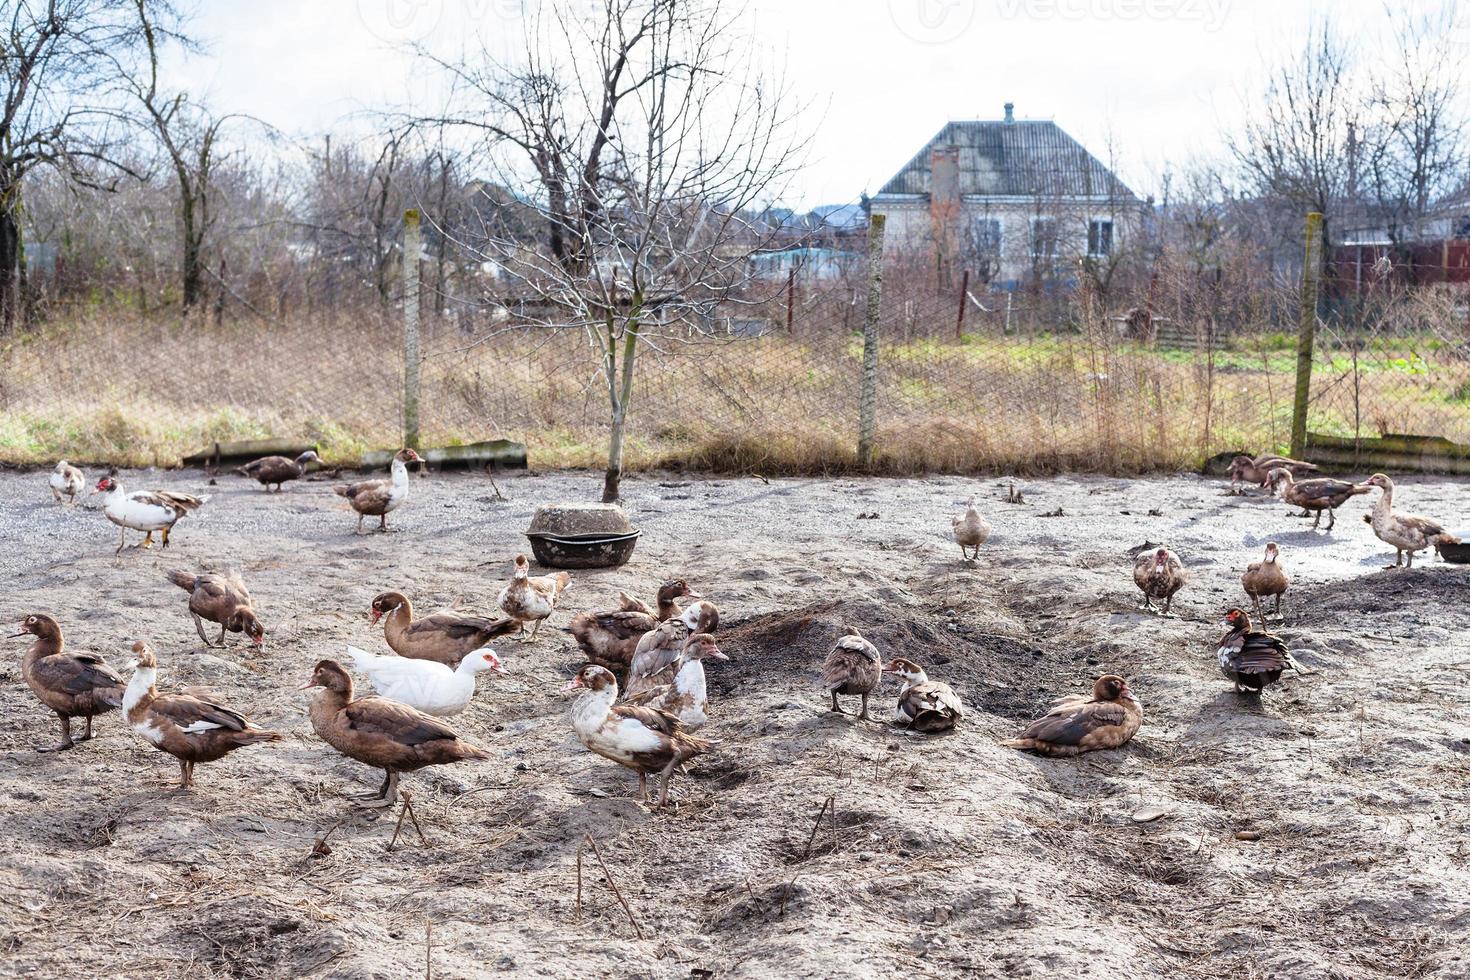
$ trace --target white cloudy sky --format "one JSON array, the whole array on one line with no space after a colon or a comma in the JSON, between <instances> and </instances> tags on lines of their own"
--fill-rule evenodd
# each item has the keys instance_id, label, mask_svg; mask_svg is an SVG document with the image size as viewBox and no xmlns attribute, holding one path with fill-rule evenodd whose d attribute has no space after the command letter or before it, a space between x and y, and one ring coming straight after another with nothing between
<instances>
[{"instance_id":1,"label":"white cloudy sky","mask_svg":"<svg viewBox=\"0 0 1470 980\"><path fill-rule=\"evenodd\" d=\"M1381 0L770 0L750 0L750 26L763 48L784 60L789 81L813 107L804 122L813 129L811 164L786 203L799 206L854 200L862 190L872 193L950 118L999 118L1004 101L1014 101L1019 117L1052 118L1102 158L1110 136L1123 177L1142 193L1152 192L1164 164L1221 152L1220 130L1240 118L1243 93L1260 88L1264 60L1301 47L1312 19L1330 8L1371 60L1377 51L1385 20ZM208 46L204 55L176 68L178 80L206 92L222 109L252 113L288 132L303 135L348 128L353 112L386 105L427 108L436 87L417 74L402 42L417 41L448 51L477 36L491 45L508 45L520 30L523 0L200 0L193 30Z\"/></svg>"}]
</instances>

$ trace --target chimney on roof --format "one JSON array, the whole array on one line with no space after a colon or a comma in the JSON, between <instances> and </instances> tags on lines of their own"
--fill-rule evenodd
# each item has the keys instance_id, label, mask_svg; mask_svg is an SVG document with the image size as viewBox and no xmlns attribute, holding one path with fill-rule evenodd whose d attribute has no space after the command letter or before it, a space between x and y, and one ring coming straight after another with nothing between
<instances>
[{"instance_id":1,"label":"chimney on roof","mask_svg":"<svg viewBox=\"0 0 1470 980\"><path fill-rule=\"evenodd\" d=\"M1004 123L1009 124L1013 124L1015 121L1013 113L1014 103L1010 102L1006 102L1004 105Z\"/></svg>"}]
</instances>

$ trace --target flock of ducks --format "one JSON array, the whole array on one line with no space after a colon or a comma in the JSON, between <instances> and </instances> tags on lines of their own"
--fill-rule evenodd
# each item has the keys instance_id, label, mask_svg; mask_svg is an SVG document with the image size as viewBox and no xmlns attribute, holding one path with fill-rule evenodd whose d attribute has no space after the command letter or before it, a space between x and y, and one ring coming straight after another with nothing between
<instances>
[{"instance_id":1,"label":"flock of ducks","mask_svg":"<svg viewBox=\"0 0 1470 980\"><path fill-rule=\"evenodd\" d=\"M386 808L398 798L399 775L430 766L489 757L442 720L461 713L474 697L479 673L508 673L489 642L512 635L532 644L572 583L566 571L533 577L525 555L517 555L494 618L446 610L419 617L406 593L384 590L367 607L370 625L381 623L390 656L347 647L352 666L377 692L363 696L341 662L321 659L302 689L314 689L308 717L316 734L339 753L384 772L383 783L361 805ZM680 578L661 585L651 605L620 591L615 609L577 614L566 627L588 661L564 689L582 693L570 715L571 728L587 749L636 773L642 798L649 801L649 777L659 780L658 807L668 802L670 780L681 766L712 747L698 732L709 720L705 664L729 660L716 641L720 610ZM60 721L62 741L41 751L64 751L91 737L94 717L121 708L129 727L180 764L180 788L192 786L195 764L214 761L241 747L281 741L280 733L255 727L242 714L194 693L159 693L156 656L145 642L135 642L127 680L98 655L67 651L61 625L49 615L35 612L24 619L16 636L33 639L22 661L23 680ZM860 698L858 718L868 720L869 700L887 676L899 682L891 721L919 734L949 731L966 717L961 697L907 656L885 660L873 643L853 630L837 639L821 667L821 685L834 712L843 712L839 697ZM1356 495L1382 491L1366 519L1380 538L1398 549L1398 568L1416 552L1459 542L1434 520L1393 511L1393 481L1379 473L1362 484L1311 476L1314 466L1281 456L1239 457L1231 465L1232 493L1244 482L1262 485L1319 520ZM1064 698L1005 746L1062 757L1124 745L1142 725L1143 707L1123 677L1109 673L1095 680L1091 694ZM188 593L187 609L205 647L224 646L229 633L240 633L258 648L267 634L244 581L235 573L170 571L166 580ZM1257 629L1243 608L1228 609L1217 651L1222 673L1241 691L1260 692L1296 664L1280 638ZM165 548L173 525L208 499L170 491L127 492L109 475L96 483L108 519L125 532L160 533ZM1169 617L1173 598L1189 581L1188 570L1172 549L1147 545L1138 550L1133 575L1145 608ZM421 461L411 448L393 457L390 477L334 487L358 514L357 534L368 516L385 519L408 498L407 465ZM1274 614L1290 584L1276 542L1242 576L1242 587L1263 622L1262 599L1275 599ZM307 452L296 458L266 457L237 470L269 491L304 475L317 456ZM975 559L992 530L971 499L950 525L966 562ZM49 476L53 498L73 502L86 484L82 471L62 461ZM73 736L72 720L83 719L84 734ZM205 632L206 621L220 628L214 641Z\"/></svg>"}]
</instances>

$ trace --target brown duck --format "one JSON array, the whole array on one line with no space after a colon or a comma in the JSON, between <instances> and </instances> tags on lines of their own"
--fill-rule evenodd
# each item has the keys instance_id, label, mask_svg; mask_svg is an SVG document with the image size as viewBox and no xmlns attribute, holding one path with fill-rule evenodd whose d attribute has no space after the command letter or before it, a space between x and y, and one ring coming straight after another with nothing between
<instances>
[{"instance_id":1,"label":"brown duck","mask_svg":"<svg viewBox=\"0 0 1470 980\"><path fill-rule=\"evenodd\" d=\"M1353 496L1370 492L1370 486L1329 478L1316 478L1297 482L1289 470L1282 468L1273 468L1269 474L1269 481L1274 491L1286 502L1303 508L1302 517L1315 513L1314 530L1319 527L1322 513L1325 509L1329 516L1328 532L1335 526L1335 510Z\"/></svg>"},{"instance_id":2,"label":"brown duck","mask_svg":"<svg viewBox=\"0 0 1470 980\"><path fill-rule=\"evenodd\" d=\"M883 673L896 676L902 683L894 713L894 722L915 731L932 733L951 730L966 716L961 701L948 684L929 680L923 668L915 661L905 658L895 658L883 669Z\"/></svg>"},{"instance_id":3,"label":"brown duck","mask_svg":"<svg viewBox=\"0 0 1470 980\"><path fill-rule=\"evenodd\" d=\"M1062 699L1043 717L1033 722L1019 737L1001 743L1007 746L1051 756L1068 757L1096 750L1118 748L1130 740L1140 727L1143 714L1141 704L1121 676L1108 674L1095 681L1091 698L1079 695Z\"/></svg>"},{"instance_id":4,"label":"brown duck","mask_svg":"<svg viewBox=\"0 0 1470 980\"><path fill-rule=\"evenodd\" d=\"M315 450L308 450L293 459L277 455L260 458L236 468L235 473L257 480L269 493L271 485L275 485L275 492L280 492L283 483L300 478L306 473L309 465L321 461Z\"/></svg>"},{"instance_id":5,"label":"brown duck","mask_svg":"<svg viewBox=\"0 0 1470 980\"><path fill-rule=\"evenodd\" d=\"M387 514L398 508L408 498L409 486L407 464L422 461L420 456L411 448L405 448L393 456L390 478L366 481L333 487L335 493L346 498L349 504L359 515L355 533L361 534L364 517L371 516L380 517L379 531L388 532Z\"/></svg>"},{"instance_id":6,"label":"brown duck","mask_svg":"<svg viewBox=\"0 0 1470 980\"><path fill-rule=\"evenodd\" d=\"M390 648L401 657L434 661L456 668L465 656L487 645L493 638L506 635L516 630L519 624L514 620L505 618L491 619L486 617L441 611L416 619L409 599L400 591L388 591L375 596L370 607L370 622L375 625L382 617L385 638Z\"/></svg>"},{"instance_id":7,"label":"brown duck","mask_svg":"<svg viewBox=\"0 0 1470 980\"><path fill-rule=\"evenodd\" d=\"M561 595L569 588L571 577L566 571L544 576L529 576L529 560L524 555L516 555L512 581L499 593L498 606L505 614L520 624L523 640L527 621L535 624L528 642L534 641L541 625L553 612Z\"/></svg>"},{"instance_id":8,"label":"brown duck","mask_svg":"<svg viewBox=\"0 0 1470 980\"><path fill-rule=\"evenodd\" d=\"M1242 577L1242 584L1245 592L1252 600L1255 613L1265 619L1261 607L1261 598L1275 596L1273 613L1279 617L1282 596L1290 584L1290 579L1281 566L1279 548L1275 542L1267 542L1263 561L1251 563Z\"/></svg>"},{"instance_id":9,"label":"brown duck","mask_svg":"<svg viewBox=\"0 0 1470 980\"><path fill-rule=\"evenodd\" d=\"M180 765L182 790L192 787L194 767L198 763L216 761L235 749L263 742L281 741L282 736L277 732L253 728L244 716L226 707L188 694L159 694L156 689L157 661L145 643L137 642L132 648L136 656L133 675L124 693L123 706L129 726L156 748L175 757Z\"/></svg>"},{"instance_id":10,"label":"brown duck","mask_svg":"<svg viewBox=\"0 0 1470 980\"><path fill-rule=\"evenodd\" d=\"M657 629L645 634L638 642L629 668L626 695L631 697L652 689L668 685L673 682L679 659L691 635L712 633L717 629L719 621L718 609L709 600L700 600L686 607L677 617L659 625Z\"/></svg>"},{"instance_id":11,"label":"brown duck","mask_svg":"<svg viewBox=\"0 0 1470 980\"><path fill-rule=\"evenodd\" d=\"M681 578L662 585L658 592L656 613L650 610L643 602L624 593L619 593L620 610L605 612L582 612L573 617L568 628L590 663L599 665L624 676L631 664L639 642L644 635L658 628L659 624L681 613L677 600L682 597L699 598Z\"/></svg>"},{"instance_id":12,"label":"brown duck","mask_svg":"<svg viewBox=\"0 0 1470 980\"><path fill-rule=\"evenodd\" d=\"M821 673L822 686L831 694L831 711L845 713L838 703L838 696L861 696L860 718L867 720L869 695L876 689L882 677L882 660L875 646L853 631L838 640L824 662Z\"/></svg>"},{"instance_id":13,"label":"brown duck","mask_svg":"<svg viewBox=\"0 0 1470 980\"><path fill-rule=\"evenodd\" d=\"M1153 549L1145 547L1136 557L1133 575L1135 583L1143 593L1143 603L1139 608L1153 610L1152 600L1163 600L1162 615L1169 616L1173 596L1188 582L1188 573L1175 553L1164 547Z\"/></svg>"},{"instance_id":14,"label":"brown duck","mask_svg":"<svg viewBox=\"0 0 1470 980\"><path fill-rule=\"evenodd\" d=\"M206 646L224 646L227 632L243 633L258 647L262 645L265 630L252 607L252 599L242 579L236 572L191 574L183 571L172 571L167 574L170 582L190 593L188 606L199 636ZM216 642L212 643L205 634L202 623L205 619L220 626L220 633Z\"/></svg>"},{"instance_id":15,"label":"brown duck","mask_svg":"<svg viewBox=\"0 0 1470 980\"><path fill-rule=\"evenodd\" d=\"M385 778L377 794L366 794L361 805L374 808L390 806L397 799L399 774L430 766L491 757L484 751L459 738L456 732L442 721L399 702L375 696L354 699L352 679L336 661L324 659L317 664L310 681L301 689L322 688L312 698L309 714L313 728L322 739L347 757L385 771Z\"/></svg>"},{"instance_id":16,"label":"brown duck","mask_svg":"<svg viewBox=\"0 0 1470 980\"><path fill-rule=\"evenodd\" d=\"M1272 634L1254 630L1249 616L1239 608L1229 609L1219 626L1227 631L1218 646L1217 652L1222 673L1235 684L1236 693L1242 693L1247 690L1258 692L1278 680L1286 667L1299 669L1282 640Z\"/></svg>"},{"instance_id":17,"label":"brown duck","mask_svg":"<svg viewBox=\"0 0 1470 980\"><path fill-rule=\"evenodd\" d=\"M1272 468L1287 468L1294 476L1304 477L1320 471L1317 465L1274 454L1263 454L1254 458L1244 455L1239 455L1234 458L1229 468L1232 493L1240 493L1239 484L1243 482L1266 487L1269 481L1269 473Z\"/></svg>"},{"instance_id":18,"label":"brown duck","mask_svg":"<svg viewBox=\"0 0 1470 980\"><path fill-rule=\"evenodd\" d=\"M21 668L23 678L41 702L57 714L61 724L62 740L58 745L37 749L44 752L72 749L76 742L92 738L92 717L122 706L125 683L100 654L66 654L61 627L51 616L31 613L19 625L20 632L10 638L32 635L37 638L22 659ZM85 732L76 741L72 738L70 720L74 717L85 717Z\"/></svg>"}]
</instances>

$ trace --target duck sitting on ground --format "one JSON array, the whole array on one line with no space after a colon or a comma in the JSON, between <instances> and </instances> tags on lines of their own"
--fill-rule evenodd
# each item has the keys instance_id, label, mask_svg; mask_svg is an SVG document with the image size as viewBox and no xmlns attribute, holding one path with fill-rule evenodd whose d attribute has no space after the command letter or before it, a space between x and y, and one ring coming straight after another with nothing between
<instances>
[{"instance_id":1,"label":"duck sitting on ground","mask_svg":"<svg viewBox=\"0 0 1470 980\"><path fill-rule=\"evenodd\" d=\"M512 633L519 626L515 620L462 614L445 610L415 619L412 602L400 591L386 591L375 596L370 606L370 623L374 625L383 617L384 635L388 646L401 657L439 662L452 668L457 667L464 657L487 646L492 639Z\"/></svg>"},{"instance_id":2,"label":"duck sitting on ground","mask_svg":"<svg viewBox=\"0 0 1470 980\"><path fill-rule=\"evenodd\" d=\"M1396 548L1396 562L1387 568L1403 566L1407 555L1407 567L1412 568L1414 553L1432 547L1439 554L1441 545L1462 543L1459 538L1448 532L1442 524L1429 518L1394 511L1392 505L1394 484L1388 476L1380 473L1374 475L1361 486L1365 489L1376 487L1383 491L1363 520L1371 525L1376 537Z\"/></svg>"},{"instance_id":3,"label":"duck sitting on ground","mask_svg":"<svg viewBox=\"0 0 1470 980\"><path fill-rule=\"evenodd\" d=\"M191 789L195 764L215 761L233 750L256 743L281 741L280 733L252 727L246 718L233 710L189 694L158 694L156 687L156 658L146 644L137 641L132 648L136 656L133 666L134 671L123 696L123 708L130 727L156 748L175 757L181 769L180 789Z\"/></svg>"},{"instance_id":4,"label":"duck sitting on ground","mask_svg":"<svg viewBox=\"0 0 1470 980\"><path fill-rule=\"evenodd\" d=\"M687 638L694 634L713 633L719 625L719 611L709 600L701 600L687 606L678 617L660 625L639 640L630 663L626 696L631 697L652 689L671 684Z\"/></svg>"},{"instance_id":5,"label":"duck sitting on ground","mask_svg":"<svg viewBox=\"0 0 1470 980\"><path fill-rule=\"evenodd\" d=\"M60 504L63 494L67 497L69 503L74 504L76 496L85 488L85 478L81 470L62 460L56 466L49 477L49 485L55 501Z\"/></svg>"},{"instance_id":6,"label":"duck sitting on ground","mask_svg":"<svg viewBox=\"0 0 1470 980\"><path fill-rule=\"evenodd\" d=\"M1238 495L1241 491L1239 484L1243 482L1264 487L1268 486L1269 471L1273 468L1285 468L1297 477L1304 477L1321 471L1317 465L1275 454L1263 454L1254 458L1243 455L1236 456L1230 465L1229 471L1231 478L1231 492Z\"/></svg>"},{"instance_id":7,"label":"duck sitting on ground","mask_svg":"<svg viewBox=\"0 0 1470 980\"><path fill-rule=\"evenodd\" d=\"M103 494L103 508L105 517L120 528L120 542L116 554L120 554L124 547L127 529L147 532L140 547L151 548L153 531L161 532L162 548L168 548L170 530L182 517L200 507L209 497L170 491L141 491L127 493L119 482L111 477L102 477L93 492Z\"/></svg>"},{"instance_id":8,"label":"duck sitting on ground","mask_svg":"<svg viewBox=\"0 0 1470 980\"><path fill-rule=\"evenodd\" d=\"M59 624L50 615L30 614L19 624L20 631L10 637L35 636L35 641L21 660L22 677L41 702L57 714L61 724L62 741L57 745L38 749L43 752L67 750L92 737L92 717L122 706L125 681L106 662L102 656L94 654L70 654L65 652L63 634ZM86 732L74 741L71 732L72 717L84 717Z\"/></svg>"},{"instance_id":9,"label":"duck sitting on ground","mask_svg":"<svg viewBox=\"0 0 1470 980\"><path fill-rule=\"evenodd\" d=\"M519 623L522 639L525 632L525 623L532 622L536 623L528 642L535 640L542 622L550 617L561 595L570 585L570 575L564 571L550 575L533 577L529 575L529 562L525 555L516 555L512 581L501 592L498 600L500 609L509 617Z\"/></svg>"},{"instance_id":10,"label":"duck sitting on ground","mask_svg":"<svg viewBox=\"0 0 1470 980\"><path fill-rule=\"evenodd\" d=\"M1152 600L1163 600L1162 615L1169 616L1173 596L1188 582L1188 573L1175 553L1163 546L1152 549L1145 547L1136 557L1133 576L1136 585L1143 592L1143 603L1139 608L1153 610Z\"/></svg>"},{"instance_id":11,"label":"duck sitting on ground","mask_svg":"<svg viewBox=\"0 0 1470 980\"><path fill-rule=\"evenodd\" d=\"M1220 642L1217 651L1222 673L1235 684L1236 693L1241 693L1247 689L1258 692L1278 679L1287 665L1299 670L1281 639L1269 633L1253 630L1249 616L1240 608L1231 608L1219 625L1227 631Z\"/></svg>"},{"instance_id":12,"label":"duck sitting on ground","mask_svg":"<svg viewBox=\"0 0 1470 980\"><path fill-rule=\"evenodd\" d=\"M1330 478L1315 478L1297 482L1289 470L1280 467L1271 469L1268 479L1273 491L1286 502L1303 508L1302 517L1315 513L1315 519L1312 529L1316 530L1320 525L1321 514L1325 510L1329 516L1328 532L1335 526L1335 510L1353 496L1369 493L1369 486Z\"/></svg>"},{"instance_id":13,"label":"duck sitting on ground","mask_svg":"<svg viewBox=\"0 0 1470 980\"><path fill-rule=\"evenodd\" d=\"M244 633L257 648L263 644L264 628L253 609L251 596L243 581L237 573L203 573L196 575L182 571L167 572L169 581L190 594L188 606L199 636L206 646L224 646L227 632ZM220 625L220 633L216 643L211 643L201 626L204 619Z\"/></svg>"},{"instance_id":14,"label":"duck sitting on ground","mask_svg":"<svg viewBox=\"0 0 1470 980\"><path fill-rule=\"evenodd\" d=\"M866 720L868 716L868 698L882 679L882 660L875 646L853 630L838 639L824 661L821 673L822 686L831 695L831 711L845 714L838 701L838 696L861 696L860 718Z\"/></svg>"},{"instance_id":15,"label":"duck sitting on ground","mask_svg":"<svg viewBox=\"0 0 1470 980\"><path fill-rule=\"evenodd\" d=\"M1273 613L1279 617L1282 596L1290 584L1290 579L1281 566L1279 548L1276 542L1267 542L1263 561L1250 563L1242 578L1242 584L1245 592L1252 600L1255 613L1265 619L1261 607L1261 598L1275 596Z\"/></svg>"},{"instance_id":16,"label":"duck sitting on ground","mask_svg":"<svg viewBox=\"0 0 1470 980\"><path fill-rule=\"evenodd\" d=\"M602 666L618 674L625 674L631 664L639 642L644 635L658 628L659 624L682 613L676 601L680 597L701 598L690 590L683 579L677 579L660 586L657 602L658 612L653 614L643 602L619 592L620 610L607 612L582 612L573 617L569 625L570 631L589 662Z\"/></svg>"},{"instance_id":17,"label":"duck sitting on ground","mask_svg":"<svg viewBox=\"0 0 1470 980\"><path fill-rule=\"evenodd\" d=\"M1132 692L1125 679L1108 673L1094 683L1091 697L1076 695L1062 699L1043 717L1035 721L1016 738L1002 742L1006 746L1058 757L1072 757L1090 751L1119 748L1138 732L1143 716L1142 705Z\"/></svg>"},{"instance_id":18,"label":"duck sitting on ground","mask_svg":"<svg viewBox=\"0 0 1470 980\"><path fill-rule=\"evenodd\" d=\"M311 679L303 688L322 688L312 698L309 714L313 728L322 739L347 757L385 771L385 778L378 792L359 797L362 806L376 808L391 806L397 798L399 774L434 765L448 764L460 761L490 759L489 753L461 739L447 724L400 702L373 695L355 699L351 678L338 662L326 659L317 663Z\"/></svg>"},{"instance_id":19,"label":"duck sitting on ground","mask_svg":"<svg viewBox=\"0 0 1470 980\"><path fill-rule=\"evenodd\" d=\"M618 684L612 672L595 665L586 665L566 686L565 691L587 690L574 706L571 715L572 726L579 739L590 751L637 772L641 799L648 801L647 776L657 774L663 780L657 807L667 804L670 776L682 763L710 750L711 743L689 733L685 724L672 714L655 708L631 704L617 704Z\"/></svg>"},{"instance_id":20,"label":"duck sitting on ground","mask_svg":"<svg viewBox=\"0 0 1470 980\"><path fill-rule=\"evenodd\" d=\"M703 661L709 659L728 661L729 657L719 649L714 637L706 633L693 633L685 641L670 684L651 688L626 698L626 703L657 708L675 716L690 730L697 730L707 722L707 687Z\"/></svg>"},{"instance_id":21,"label":"duck sitting on ground","mask_svg":"<svg viewBox=\"0 0 1470 980\"><path fill-rule=\"evenodd\" d=\"M992 526L977 512L974 496L966 500L966 509L962 514L954 516L951 521L954 538L961 548L963 561L978 560L980 546L987 540ZM973 556L969 553L969 549L973 549Z\"/></svg>"},{"instance_id":22,"label":"duck sitting on ground","mask_svg":"<svg viewBox=\"0 0 1470 980\"><path fill-rule=\"evenodd\" d=\"M476 691L476 675L483 671L506 674L495 651L487 647L465 656L454 669L436 661L395 656L376 656L348 644L347 650L357 670L369 677L378 694L433 716L446 717L459 713L466 708Z\"/></svg>"},{"instance_id":23,"label":"duck sitting on ground","mask_svg":"<svg viewBox=\"0 0 1470 980\"><path fill-rule=\"evenodd\" d=\"M283 483L302 477L310 464L320 463L320 458L314 450L308 450L298 455L294 460L283 456L275 455L257 459L235 469L235 473L257 480L269 493L271 485L275 485L275 492L280 492Z\"/></svg>"},{"instance_id":24,"label":"duck sitting on ground","mask_svg":"<svg viewBox=\"0 0 1470 980\"><path fill-rule=\"evenodd\" d=\"M359 516L355 533L362 534L363 519L368 516L380 516L379 532L389 531L386 521L387 515L402 505L408 497L409 487L407 464L421 462L421 458L412 448L404 448L392 458L390 479L378 479L333 487L335 493L347 499L352 508Z\"/></svg>"},{"instance_id":25,"label":"duck sitting on ground","mask_svg":"<svg viewBox=\"0 0 1470 980\"><path fill-rule=\"evenodd\" d=\"M894 658L883 670L883 674L890 674L899 678L902 684L894 714L894 722L916 731L931 733L953 729L965 714L961 701L949 685L929 680L925 671L915 661L905 658Z\"/></svg>"}]
</instances>

